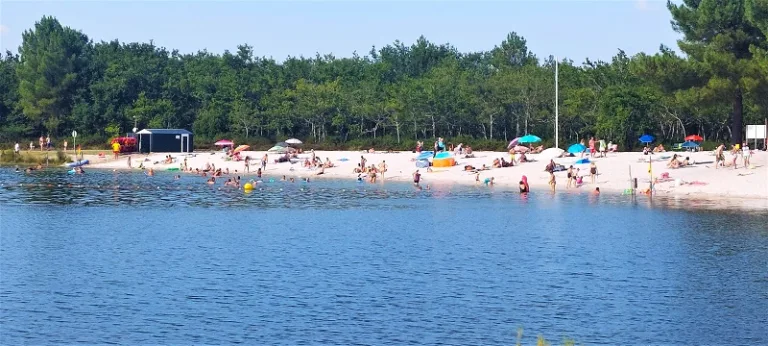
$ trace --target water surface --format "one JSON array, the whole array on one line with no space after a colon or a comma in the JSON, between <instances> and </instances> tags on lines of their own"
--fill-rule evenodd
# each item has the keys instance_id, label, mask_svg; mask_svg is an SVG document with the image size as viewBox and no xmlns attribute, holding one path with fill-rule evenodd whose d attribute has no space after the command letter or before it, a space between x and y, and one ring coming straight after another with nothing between
<instances>
[{"instance_id":1,"label":"water surface","mask_svg":"<svg viewBox=\"0 0 768 346\"><path fill-rule=\"evenodd\" d=\"M407 184L361 184L346 181L266 182L251 193L203 184L200 177L154 176L91 171L84 176L71 176L60 170L25 176L5 169L0 170L0 344L192 344L252 343L258 344L514 344L517 327L524 327L526 344L533 344L538 333L556 343L568 336L586 345L768 344L768 214L758 211L681 209L686 203L602 195L533 193L525 198L500 188L442 186L420 191Z\"/></svg>"}]
</instances>

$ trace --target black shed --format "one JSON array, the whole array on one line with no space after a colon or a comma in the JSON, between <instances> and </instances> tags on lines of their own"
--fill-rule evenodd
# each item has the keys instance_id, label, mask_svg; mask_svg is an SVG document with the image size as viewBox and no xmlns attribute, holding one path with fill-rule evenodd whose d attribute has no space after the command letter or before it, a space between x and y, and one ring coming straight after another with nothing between
<instances>
[{"instance_id":1,"label":"black shed","mask_svg":"<svg viewBox=\"0 0 768 346\"><path fill-rule=\"evenodd\" d=\"M145 129L137 132L138 140L138 148L141 153L160 152L193 152L193 135L190 131L183 129Z\"/></svg>"}]
</instances>

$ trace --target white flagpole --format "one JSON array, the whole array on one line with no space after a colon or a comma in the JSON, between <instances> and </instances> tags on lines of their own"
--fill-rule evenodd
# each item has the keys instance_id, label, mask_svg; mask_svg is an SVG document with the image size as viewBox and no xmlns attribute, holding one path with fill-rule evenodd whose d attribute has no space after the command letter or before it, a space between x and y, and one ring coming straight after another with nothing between
<instances>
[{"instance_id":1,"label":"white flagpole","mask_svg":"<svg viewBox=\"0 0 768 346\"><path fill-rule=\"evenodd\" d=\"M558 85L558 62L556 57L554 62L556 63L555 68L555 147L558 148L559 146L559 108Z\"/></svg>"}]
</instances>

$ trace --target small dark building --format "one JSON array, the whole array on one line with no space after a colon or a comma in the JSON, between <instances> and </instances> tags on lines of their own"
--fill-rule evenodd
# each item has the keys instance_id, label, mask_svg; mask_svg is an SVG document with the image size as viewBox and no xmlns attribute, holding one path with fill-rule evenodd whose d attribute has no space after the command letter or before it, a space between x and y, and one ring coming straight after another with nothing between
<instances>
[{"instance_id":1,"label":"small dark building","mask_svg":"<svg viewBox=\"0 0 768 346\"><path fill-rule=\"evenodd\" d=\"M139 152L143 153L158 152L193 152L193 135L190 131L182 129L145 129L137 132Z\"/></svg>"}]
</instances>

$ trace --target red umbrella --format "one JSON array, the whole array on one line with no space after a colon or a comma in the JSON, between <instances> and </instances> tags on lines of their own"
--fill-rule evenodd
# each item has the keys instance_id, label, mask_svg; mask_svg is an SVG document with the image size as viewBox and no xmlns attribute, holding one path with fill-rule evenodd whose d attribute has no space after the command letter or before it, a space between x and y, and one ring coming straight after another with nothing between
<instances>
[{"instance_id":1,"label":"red umbrella","mask_svg":"<svg viewBox=\"0 0 768 346\"><path fill-rule=\"evenodd\" d=\"M234 144L231 140L223 139L213 143L217 146L231 146Z\"/></svg>"},{"instance_id":2,"label":"red umbrella","mask_svg":"<svg viewBox=\"0 0 768 346\"><path fill-rule=\"evenodd\" d=\"M685 141L692 141L699 142L704 140L701 136L694 134L695 135L690 135L686 137L685 136Z\"/></svg>"}]
</instances>

